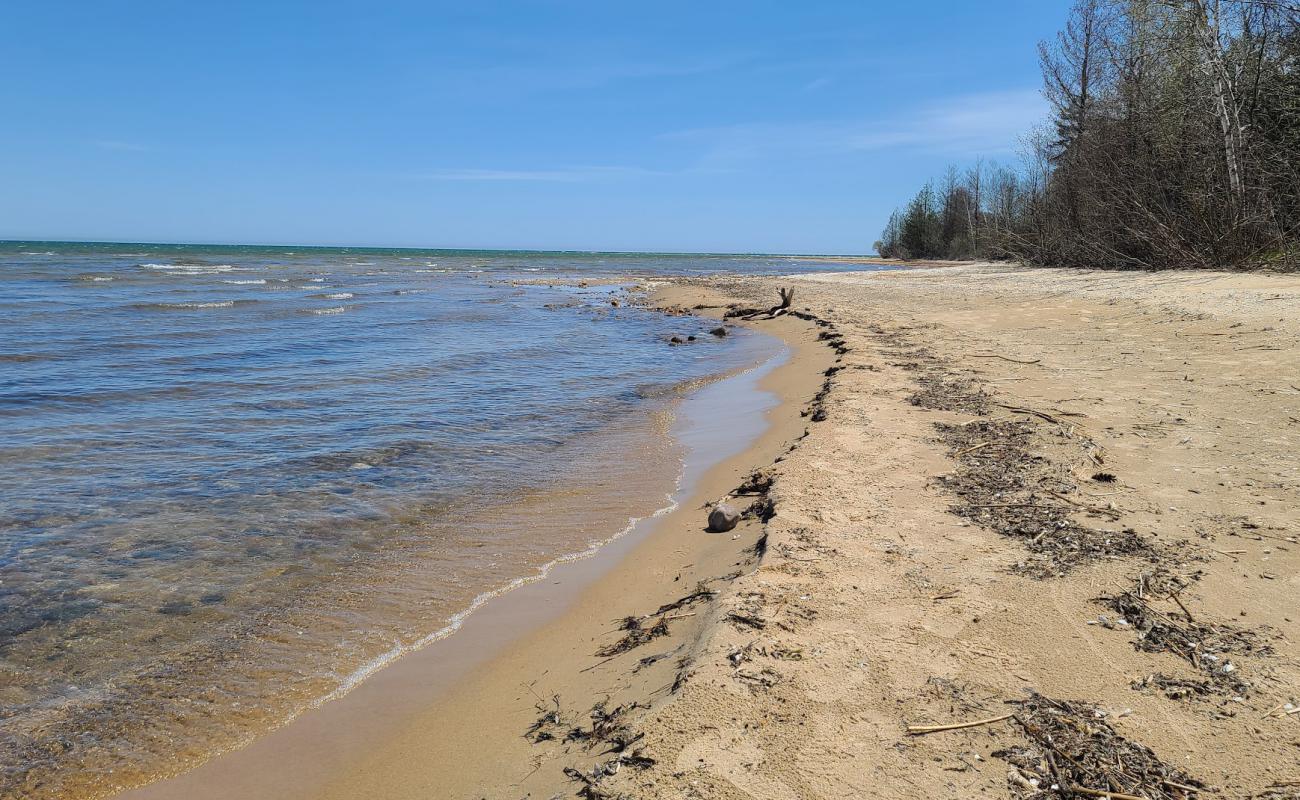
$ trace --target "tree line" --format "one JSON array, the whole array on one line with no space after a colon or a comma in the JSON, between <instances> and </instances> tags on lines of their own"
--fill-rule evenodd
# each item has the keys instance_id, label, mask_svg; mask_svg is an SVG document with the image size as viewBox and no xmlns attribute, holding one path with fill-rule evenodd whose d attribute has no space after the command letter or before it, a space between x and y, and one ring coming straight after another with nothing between
<instances>
[{"instance_id":1,"label":"tree line","mask_svg":"<svg viewBox=\"0 0 1300 800\"><path fill-rule=\"evenodd\" d=\"M1300 4L1278 0L1077 0L1062 31L1039 47L1045 94L1052 110L1050 122L1026 136L1024 161L1014 168L980 163L966 170L949 169L941 179L927 183L906 206L893 212L876 248L882 256L904 258L1009 258L1042 265L1135 268L1300 268Z\"/></svg>"}]
</instances>

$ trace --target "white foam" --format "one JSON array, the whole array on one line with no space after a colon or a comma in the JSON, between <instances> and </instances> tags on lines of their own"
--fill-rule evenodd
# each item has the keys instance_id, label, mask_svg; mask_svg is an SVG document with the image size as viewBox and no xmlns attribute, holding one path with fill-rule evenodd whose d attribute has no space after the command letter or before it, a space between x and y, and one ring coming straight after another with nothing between
<instances>
[{"instance_id":1,"label":"white foam","mask_svg":"<svg viewBox=\"0 0 1300 800\"><path fill-rule=\"evenodd\" d=\"M352 293L342 292L340 293L336 293L323 295L325 299L333 299L337 300L350 299L356 296Z\"/></svg>"},{"instance_id":2,"label":"white foam","mask_svg":"<svg viewBox=\"0 0 1300 800\"><path fill-rule=\"evenodd\" d=\"M218 274L234 271L240 269L232 265L177 264L145 263L140 265L141 268L155 271L159 271L172 274L189 275Z\"/></svg>"},{"instance_id":3,"label":"white foam","mask_svg":"<svg viewBox=\"0 0 1300 800\"><path fill-rule=\"evenodd\" d=\"M163 303L157 305L162 308L189 309L225 308L234 306L235 302L231 300L225 301L199 302Z\"/></svg>"},{"instance_id":4,"label":"white foam","mask_svg":"<svg viewBox=\"0 0 1300 800\"><path fill-rule=\"evenodd\" d=\"M338 306L340 307L335 307L320 309L313 309L310 313L317 315L330 315L343 313L348 309L344 306Z\"/></svg>"},{"instance_id":5,"label":"white foam","mask_svg":"<svg viewBox=\"0 0 1300 800\"><path fill-rule=\"evenodd\" d=\"M242 285L262 285L267 283L267 279L249 279L245 280L223 280L222 282L227 284Z\"/></svg>"}]
</instances>

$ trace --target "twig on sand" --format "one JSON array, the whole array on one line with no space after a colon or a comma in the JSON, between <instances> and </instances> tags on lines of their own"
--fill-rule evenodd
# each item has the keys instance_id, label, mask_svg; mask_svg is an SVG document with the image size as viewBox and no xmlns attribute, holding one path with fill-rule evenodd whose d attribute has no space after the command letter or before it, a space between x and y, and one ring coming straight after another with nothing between
<instances>
[{"instance_id":1,"label":"twig on sand","mask_svg":"<svg viewBox=\"0 0 1300 800\"><path fill-rule=\"evenodd\" d=\"M1056 417L1045 412L1023 407L1005 404L997 404L1002 407L1016 413L1026 414L1038 417L1054 424L1065 426L1066 424ZM1067 416L1087 416L1080 412L1076 412L1058 411L1057 413Z\"/></svg>"},{"instance_id":2,"label":"twig on sand","mask_svg":"<svg viewBox=\"0 0 1300 800\"><path fill-rule=\"evenodd\" d=\"M1173 592L1169 595L1169 599L1176 603L1186 616L1188 622L1196 622L1193 616L1178 596L1182 590L1180 590Z\"/></svg>"},{"instance_id":3,"label":"twig on sand","mask_svg":"<svg viewBox=\"0 0 1300 800\"><path fill-rule=\"evenodd\" d=\"M962 723L938 725L907 725L907 735L923 735L931 733L975 727L998 722L1010 719L1014 714L1006 714L995 717Z\"/></svg>"},{"instance_id":4,"label":"twig on sand","mask_svg":"<svg viewBox=\"0 0 1300 800\"><path fill-rule=\"evenodd\" d=\"M971 354L970 357L979 358L998 358L1013 363L1030 365L1040 363L1042 359L1024 360L1020 360L997 354L990 353L988 354Z\"/></svg>"},{"instance_id":5,"label":"twig on sand","mask_svg":"<svg viewBox=\"0 0 1300 800\"><path fill-rule=\"evenodd\" d=\"M1046 493L1063 501L1092 513L1102 514L1117 519L1122 516L1120 512L1109 508L1094 506L1074 500L1062 494L1046 489Z\"/></svg>"}]
</instances>

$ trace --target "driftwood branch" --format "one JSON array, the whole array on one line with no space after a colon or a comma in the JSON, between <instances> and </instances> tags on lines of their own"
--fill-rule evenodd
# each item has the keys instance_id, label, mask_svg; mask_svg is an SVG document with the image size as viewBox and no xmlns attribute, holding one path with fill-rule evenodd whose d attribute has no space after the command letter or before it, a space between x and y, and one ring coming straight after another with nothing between
<instances>
[{"instance_id":1,"label":"driftwood branch","mask_svg":"<svg viewBox=\"0 0 1300 800\"><path fill-rule=\"evenodd\" d=\"M908 735L921 735L930 733L974 727L993 723L1009 719L1014 715L1006 714L990 718L968 722L940 725L907 725L907 731Z\"/></svg>"},{"instance_id":2,"label":"driftwood branch","mask_svg":"<svg viewBox=\"0 0 1300 800\"><path fill-rule=\"evenodd\" d=\"M756 309L736 309L728 313L728 317L735 316L745 320L762 319L772 319L788 312L793 302L795 291L794 287L778 288L780 303L766 310Z\"/></svg>"}]
</instances>

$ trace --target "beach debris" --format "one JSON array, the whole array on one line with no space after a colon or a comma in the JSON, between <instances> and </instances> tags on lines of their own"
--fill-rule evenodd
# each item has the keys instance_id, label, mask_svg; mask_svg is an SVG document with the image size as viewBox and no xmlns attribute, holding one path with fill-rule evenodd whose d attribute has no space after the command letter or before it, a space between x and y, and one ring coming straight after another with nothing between
<instances>
[{"instance_id":1,"label":"beach debris","mask_svg":"<svg viewBox=\"0 0 1300 800\"><path fill-rule=\"evenodd\" d=\"M1033 447L1039 437L1039 423L1034 416L1027 419L975 419L963 424L938 423L936 428L958 464L957 469L937 481L960 500L951 512L1005 536L1022 540L1033 556L1015 565L1015 572L1039 578L1055 577L1085 563L1121 555L1153 556L1155 552L1151 544L1130 527L1118 531L1090 528L1072 519L1080 511L1113 520L1118 511L1077 501L1065 494L1075 488L1065 468L1038 453ZM1069 438L1087 449L1088 441L1077 436Z\"/></svg>"},{"instance_id":2,"label":"beach debris","mask_svg":"<svg viewBox=\"0 0 1300 800\"><path fill-rule=\"evenodd\" d=\"M768 493L775 482L775 477L770 471L762 470L757 470L752 473L735 489L731 492L731 496L759 495Z\"/></svg>"},{"instance_id":3,"label":"beach debris","mask_svg":"<svg viewBox=\"0 0 1300 800\"><path fill-rule=\"evenodd\" d=\"M621 639L596 651L595 656L608 660L670 633L670 621L694 615L692 614L671 614L696 603L713 599L717 593L701 582L693 591L674 601L664 604L652 613L638 617L629 616L620 621L618 630L626 632ZM645 625L651 618L656 620L653 624Z\"/></svg>"},{"instance_id":4,"label":"beach debris","mask_svg":"<svg viewBox=\"0 0 1300 800\"><path fill-rule=\"evenodd\" d=\"M952 411L975 415L985 415L989 409L989 395L973 380L957 377L952 378L941 375L926 373L917 377L918 390L909 398L909 402L916 407L934 410Z\"/></svg>"},{"instance_id":5,"label":"beach debris","mask_svg":"<svg viewBox=\"0 0 1300 800\"><path fill-rule=\"evenodd\" d=\"M713 532L726 532L734 529L740 520L741 516L731 505L723 503L716 506L711 510L708 516L708 531Z\"/></svg>"},{"instance_id":6,"label":"beach debris","mask_svg":"<svg viewBox=\"0 0 1300 800\"><path fill-rule=\"evenodd\" d=\"M675 655L682 649L678 647L672 650L661 653L655 654L641 658L633 669L634 674L659 662Z\"/></svg>"},{"instance_id":7,"label":"beach debris","mask_svg":"<svg viewBox=\"0 0 1300 800\"><path fill-rule=\"evenodd\" d=\"M641 617L643 620L666 615L673 611L679 610L700 602L713 599L717 595L716 591L707 588L706 582L700 581L693 591L669 603L662 605L653 613Z\"/></svg>"},{"instance_id":8,"label":"beach debris","mask_svg":"<svg viewBox=\"0 0 1300 800\"><path fill-rule=\"evenodd\" d=\"M535 706L539 713L538 719L528 727L523 736L534 744L559 739L557 735L565 725L561 713L561 707L559 694L553 696L549 704L539 701Z\"/></svg>"},{"instance_id":9,"label":"beach debris","mask_svg":"<svg viewBox=\"0 0 1300 800\"><path fill-rule=\"evenodd\" d=\"M776 516L776 507L774 502L770 497L764 496L754 502L741 514L742 518L756 519L764 523Z\"/></svg>"},{"instance_id":10,"label":"beach debris","mask_svg":"<svg viewBox=\"0 0 1300 800\"><path fill-rule=\"evenodd\" d=\"M593 706L589 714L591 726L588 730L578 726L573 727L565 737L565 742L584 742L589 749L599 744L609 747L602 754L623 752L644 737L643 733L634 733L627 724L626 715L635 709L648 707L634 701L607 709L606 701L600 701Z\"/></svg>"},{"instance_id":11,"label":"beach debris","mask_svg":"<svg viewBox=\"0 0 1300 800\"><path fill-rule=\"evenodd\" d=\"M653 640L669 634L670 630L667 618L661 618L651 626L645 626L639 618L629 616L623 620L621 627L626 633L621 639L596 651L595 656L603 658L609 658L639 647Z\"/></svg>"},{"instance_id":12,"label":"beach debris","mask_svg":"<svg viewBox=\"0 0 1300 800\"><path fill-rule=\"evenodd\" d=\"M772 319L782 315L788 313L794 298L795 291L793 287L779 289L780 303L765 310L756 308L744 308L737 306L731 308L724 314L724 318L733 318L737 317L748 320L758 318L764 315L766 319Z\"/></svg>"},{"instance_id":13,"label":"beach debris","mask_svg":"<svg viewBox=\"0 0 1300 800\"><path fill-rule=\"evenodd\" d=\"M1168 699L1180 700L1220 694L1221 690L1213 680L1203 680L1174 677L1163 673L1155 673L1134 680L1129 684L1132 689L1146 693L1154 690L1164 694Z\"/></svg>"},{"instance_id":14,"label":"beach debris","mask_svg":"<svg viewBox=\"0 0 1300 800\"><path fill-rule=\"evenodd\" d=\"M1162 570L1139 577L1136 587L1113 596L1100 598L1099 602L1119 614L1126 623L1125 628L1135 631L1134 648L1146 652L1168 652L1178 655L1208 677L1207 681L1182 680L1159 674L1149 676L1134 684L1134 688L1156 687L1173 699L1214 693L1245 697L1250 688L1229 656L1262 656L1271 654L1273 649L1258 632L1226 624L1194 620L1177 596L1189 582ZM1176 602L1184 617L1181 621L1153 606L1156 599Z\"/></svg>"},{"instance_id":15,"label":"beach debris","mask_svg":"<svg viewBox=\"0 0 1300 800\"><path fill-rule=\"evenodd\" d=\"M907 724L906 729L907 735L922 735L939 732L962 729L986 725L1010 719L1013 714L1004 714L997 716L973 721L934 725L925 725Z\"/></svg>"},{"instance_id":16,"label":"beach debris","mask_svg":"<svg viewBox=\"0 0 1300 800\"><path fill-rule=\"evenodd\" d=\"M1012 765L1007 784L1016 798L1080 795L1090 797L1141 800L1186 800L1206 790L1205 784L1179 769L1164 762L1149 748L1120 736L1106 721L1107 713L1089 704L1051 699L1032 692L1027 700L1013 702L1019 708L1011 716L1025 735L1026 743L995 751L992 755Z\"/></svg>"},{"instance_id":17,"label":"beach debris","mask_svg":"<svg viewBox=\"0 0 1300 800\"><path fill-rule=\"evenodd\" d=\"M626 718L631 711L649 707L636 701L608 708L605 700L594 705L589 715L591 728L573 727L564 738L566 743L581 742L588 751L604 746L600 756L614 754L614 758L597 763L588 772L569 765L562 770L566 777L581 784L578 795L589 800L613 800L622 796L601 789L601 783L607 778L617 774L622 768L647 769L657 762L641 749L632 749L646 734L633 732Z\"/></svg>"},{"instance_id":18,"label":"beach debris","mask_svg":"<svg viewBox=\"0 0 1300 800\"><path fill-rule=\"evenodd\" d=\"M754 614L736 611L726 614L726 619L739 627L746 627L758 630L764 629L767 625L767 621L761 617Z\"/></svg>"}]
</instances>

